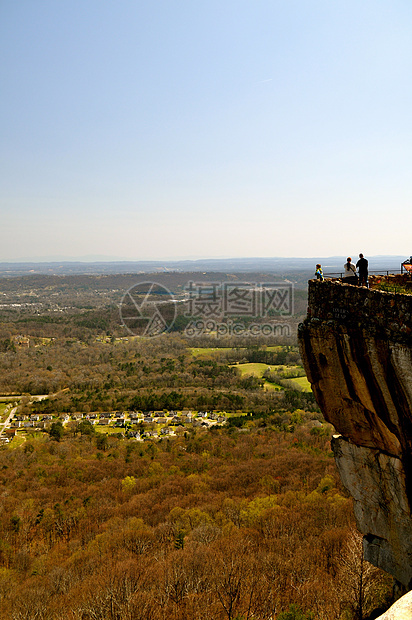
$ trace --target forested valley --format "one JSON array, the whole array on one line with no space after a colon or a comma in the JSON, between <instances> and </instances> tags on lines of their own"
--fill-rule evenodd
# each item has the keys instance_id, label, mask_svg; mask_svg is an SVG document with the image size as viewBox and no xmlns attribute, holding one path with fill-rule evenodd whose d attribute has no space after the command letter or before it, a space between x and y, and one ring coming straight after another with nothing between
<instances>
[{"instance_id":1,"label":"forested valley","mask_svg":"<svg viewBox=\"0 0 412 620\"><path fill-rule=\"evenodd\" d=\"M392 593L392 579L363 560L361 539L354 522L352 503L339 481L329 446L333 428L324 421L311 391L304 388L300 357L295 339L229 338L218 342L210 335L190 339L180 330L152 339L124 335L113 298L82 288L81 302L70 303L68 287L64 292L69 309L49 307L46 302L55 290L45 291L46 278L37 291L6 283L7 303L0 310L0 394L11 401L22 418L48 416L54 421L40 429L17 429L14 438L0 449L0 620L373 620L379 607L387 605ZM138 412L141 440L129 435L124 428L93 426L93 418L107 412ZM162 417L174 413L173 435L144 437L144 415L155 411ZM208 426L196 417L201 411L225 421ZM44 306L30 305L37 294Z\"/></svg>"},{"instance_id":2,"label":"forested valley","mask_svg":"<svg viewBox=\"0 0 412 620\"><path fill-rule=\"evenodd\" d=\"M46 437L26 441L21 448L0 451L1 509L0 576L1 618L142 619L252 619L366 618L391 592L387 576L363 561L361 539L354 526L352 504L341 487L329 449L330 428L308 430L307 415L295 413L293 430L280 430L272 418L252 421L247 429L225 428L187 432L179 437L142 444L111 436L101 450L92 436L66 437L57 442Z\"/></svg>"}]
</instances>

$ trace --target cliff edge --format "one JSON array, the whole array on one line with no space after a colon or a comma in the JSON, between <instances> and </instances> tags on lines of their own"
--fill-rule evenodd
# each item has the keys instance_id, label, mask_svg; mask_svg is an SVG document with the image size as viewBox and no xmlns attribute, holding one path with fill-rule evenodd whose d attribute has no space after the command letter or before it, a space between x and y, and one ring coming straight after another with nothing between
<instances>
[{"instance_id":1,"label":"cliff edge","mask_svg":"<svg viewBox=\"0 0 412 620\"><path fill-rule=\"evenodd\" d=\"M408 590L412 588L412 295L392 293L357 287L331 280L323 281L310 280L309 285L308 317L299 327L299 342L306 372L324 416L340 433L333 438L332 447L339 472L345 486L354 499L354 510L359 530L364 534L364 553L367 560L391 574Z\"/></svg>"}]
</instances>

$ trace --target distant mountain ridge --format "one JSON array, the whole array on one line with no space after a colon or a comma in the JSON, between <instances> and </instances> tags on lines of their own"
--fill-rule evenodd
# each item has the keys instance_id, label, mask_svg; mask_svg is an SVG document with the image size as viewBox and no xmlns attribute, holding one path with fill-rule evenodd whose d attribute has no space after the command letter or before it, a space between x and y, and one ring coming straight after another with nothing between
<instances>
[{"instance_id":1,"label":"distant mountain ridge","mask_svg":"<svg viewBox=\"0 0 412 620\"><path fill-rule=\"evenodd\" d=\"M28 261L16 262L0 262L0 276L11 276L36 274L53 275L135 273L149 273L174 271L185 272L257 272L262 271L280 274L297 272L314 273L316 263L321 263L325 272L342 272L346 256L334 256L332 257L283 257L261 258L257 257L247 258L218 258L187 260L92 261L72 260L35 262ZM371 270L399 270L401 262L408 256L390 256L381 255L368 257Z\"/></svg>"}]
</instances>

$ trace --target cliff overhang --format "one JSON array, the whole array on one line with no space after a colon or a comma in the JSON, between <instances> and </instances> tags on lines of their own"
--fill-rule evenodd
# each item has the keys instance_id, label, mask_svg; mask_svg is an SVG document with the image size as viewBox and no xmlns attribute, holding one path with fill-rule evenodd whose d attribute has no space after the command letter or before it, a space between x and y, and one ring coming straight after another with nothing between
<instances>
[{"instance_id":1,"label":"cliff overhang","mask_svg":"<svg viewBox=\"0 0 412 620\"><path fill-rule=\"evenodd\" d=\"M337 281L313 281L309 282L308 318L299 327L299 339L304 366L313 391L325 417L339 433L332 442L336 463L344 484L354 499L354 509L359 529L364 535L365 558L390 573L409 590L412 586L412 317L412 295L391 293L344 284Z\"/></svg>"}]
</instances>

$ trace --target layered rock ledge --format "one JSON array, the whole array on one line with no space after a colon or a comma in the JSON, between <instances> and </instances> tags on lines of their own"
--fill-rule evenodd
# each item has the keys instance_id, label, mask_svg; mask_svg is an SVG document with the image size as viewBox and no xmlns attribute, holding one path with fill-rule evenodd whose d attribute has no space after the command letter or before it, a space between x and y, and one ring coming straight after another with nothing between
<instances>
[{"instance_id":1,"label":"layered rock ledge","mask_svg":"<svg viewBox=\"0 0 412 620\"><path fill-rule=\"evenodd\" d=\"M354 499L354 509L359 529L364 535L365 558L391 574L407 589L412 588L412 295L390 293L352 286L335 281L309 281L308 317L299 327L299 338L302 357L307 375L324 416L340 434L333 439L332 445L337 466L343 482Z\"/></svg>"}]
</instances>

